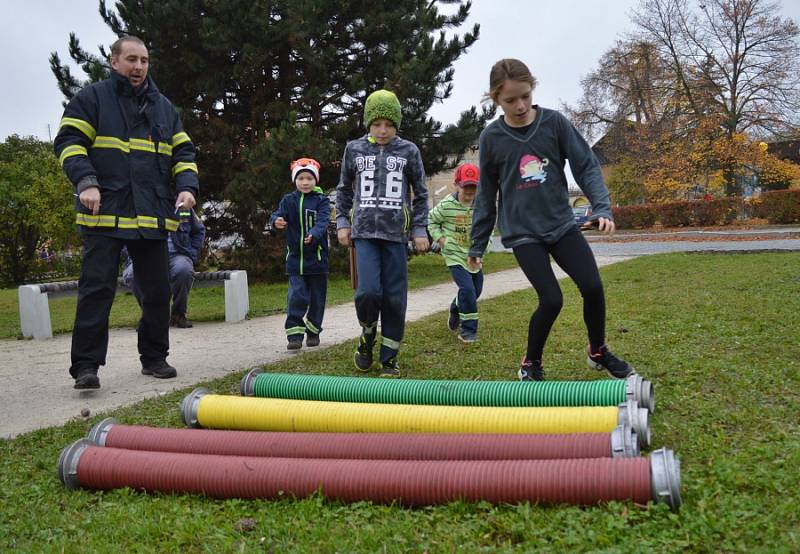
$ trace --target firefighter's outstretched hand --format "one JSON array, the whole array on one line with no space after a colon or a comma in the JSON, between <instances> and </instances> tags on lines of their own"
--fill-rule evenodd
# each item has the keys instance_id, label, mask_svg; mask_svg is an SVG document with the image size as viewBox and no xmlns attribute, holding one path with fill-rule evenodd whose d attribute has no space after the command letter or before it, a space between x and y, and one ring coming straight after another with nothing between
<instances>
[{"instance_id":1,"label":"firefighter's outstretched hand","mask_svg":"<svg viewBox=\"0 0 800 554\"><path fill-rule=\"evenodd\" d=\"M187 210L191 210L196 204L196 200L194 196L191 192L187 191L183 191L179 193L175 203L176 211L180 208Z\"/></svg>"},{"instance_id":2,"label":"firefighter's outstretched hand","mask_svg":"<svg viewBox=\"0 0 800 554\"><path fill-rule=\"evenodd\" d=\"M90 210L93 215L98 215L100 210L101 202L101 194L98 187L89 187L80 192L79 199L80 203L89 210Z\"/></svg>"}]
</instances>

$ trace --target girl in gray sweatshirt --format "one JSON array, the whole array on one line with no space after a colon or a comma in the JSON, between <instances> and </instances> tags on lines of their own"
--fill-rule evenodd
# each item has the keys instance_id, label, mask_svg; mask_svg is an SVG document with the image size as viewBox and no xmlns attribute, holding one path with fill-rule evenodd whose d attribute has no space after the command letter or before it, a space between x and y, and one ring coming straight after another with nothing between
<instances>
[{"instance_id":1,"label":"girl in gray sweatshirt","mask_svg":"<svg viewBox=\"0 0 800 554\"><path fill-rule=\"evenodd\" d=\"M537 292L539 303L530 320L526 354L521 360L519 376L522 381L544 380L542 357L545 342L563 304L562 292L551 267L550 256L573 279L582 294L584 305L583 311L589 339L587 354L590 367L607 371L613 378L624 378L635 372L629 364L612 353L605 343L605 298L602 284L593 253L575 222L569 203L564 165L568 159L574 178L592 204L591 223L604 233L613 234L614 226L608 194L597 159L581 135L561 113L532 104L532 93L537 82L523 61L505 58L496 63L491 70L489 98L502 109L503 115L484 129L479 140L480 182L474 208L469 263L478 267L496 222L500 231L503 245L512 249L521 268Z\"/></svg>"}]
</instances>

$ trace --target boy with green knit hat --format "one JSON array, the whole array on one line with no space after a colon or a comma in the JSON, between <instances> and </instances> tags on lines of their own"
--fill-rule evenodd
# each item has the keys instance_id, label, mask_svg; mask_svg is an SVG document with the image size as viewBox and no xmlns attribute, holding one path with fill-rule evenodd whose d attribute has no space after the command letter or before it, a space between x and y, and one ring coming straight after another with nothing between
<instances>
[{"instance_id":1,"label":"boy with green knit hat","mask_svg":"<svg viewBox=\"0 0 800 554\"><path fill-rule=\"evenodd\" d=\"M380 376L399 377L400 372L397 358L404 331L407 296L407 238L410 231L418 252L425 252L429 246L426 229L428 216L426 178L420 152L415 144L396 135L402 120L401 104L393 92L379 89L368 96L365 104L364 119L368 134L347 144L342 160L340 181L337 187L336 204L337 238L342 245L354 247L359 278L355 298L356 311L362 331L354 358L356 367L361 371L369 371L373 364L373 348L377 340L377 323L381 320Z\"/></svg>"},{"instance_id":2,"label":"boy with green knit hat","mask_svg":"<svg viewBox=\"0 0 800 554\"><path fill-rule=\"evenodd\" d=\"M438 243L446 264L458 288L457 296L451 301L448 319L448 328L452 331L459 331L458 338L463 342L469 344L477 341L478 317L477 299L481 296L484 278L481 267L470 267L467 262L467 254L471 243L470 236L472 227L473 205L480 176L479 167L470 163L464 163L456 169L454 183L457 189L454 193L445 197L430 211L428 229L433 241Z\"/></svg>"}]
</instances>

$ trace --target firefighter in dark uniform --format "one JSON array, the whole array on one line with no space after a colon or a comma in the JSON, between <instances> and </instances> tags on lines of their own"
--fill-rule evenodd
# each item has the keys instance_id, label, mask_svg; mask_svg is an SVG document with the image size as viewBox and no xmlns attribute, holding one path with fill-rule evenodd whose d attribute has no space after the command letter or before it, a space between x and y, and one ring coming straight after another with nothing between
<instances>
[{"instance_id":1,"label":"firefighter in dark uniform","mask_svg":"<svg viewBox=\"0 0 800 554\"><path fill-rule=\"evenodd\" d=\"M138 346L143 374L159 378L173 378L178 372L167 361L169 342L170 294L167 235L178 228L177 210L191 210L195 204L199 185L194 146L183 128L177 111L148 75L148 50L139 38L122 36L111 47L112 77L86 87L71 100L66 108L54 143L55 151L66 174L76 188L76 222L85 241L75 321L72 338L70 375L75 378L75 389L99 389L98 367L105 364L108 344L108 317L115 296L121 248L125 245L132 259L142 296L142 316L138 326Z\"/></svg>"}]
</instances>

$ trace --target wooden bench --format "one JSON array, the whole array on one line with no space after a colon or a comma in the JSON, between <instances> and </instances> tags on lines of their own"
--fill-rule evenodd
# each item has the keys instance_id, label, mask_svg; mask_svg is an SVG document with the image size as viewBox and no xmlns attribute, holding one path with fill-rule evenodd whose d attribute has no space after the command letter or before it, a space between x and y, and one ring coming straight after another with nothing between
<instances>
[{"instance_id":1,"label":"wooden bench","mask_svg":"<svg viewBox=\"0 0 800 554\"><path fill-rule=\"evenodd\" d=\"M53 338L48 298L50 294L55 297L78 294L78 281L59 282L43 283L20 286L18 290L19 298L20 321L22 333L25 338L42 339ZM193 287L219 286L224 283L225 289L225 322L235 322L244 320L249 310L249 297L247 275L246 271L240 270L230 271L195 272ZM118 282L118 290L129 291L120 278Z\"/></svg>"}]
</instances>

